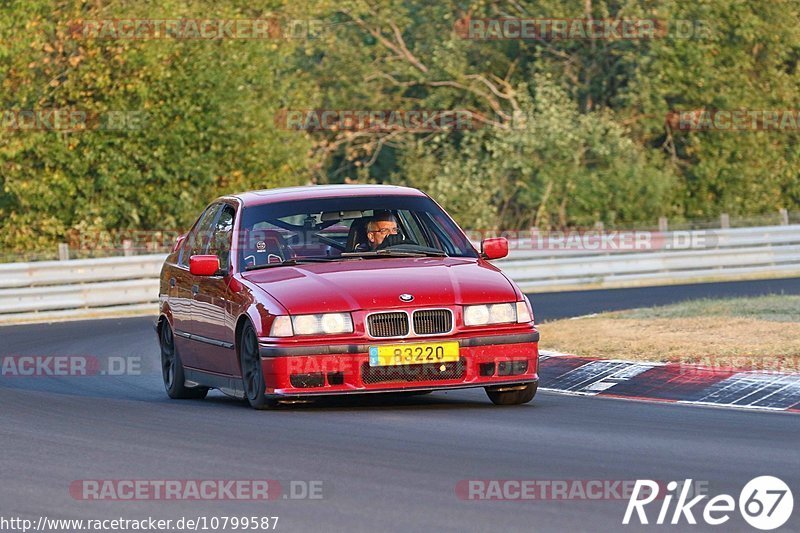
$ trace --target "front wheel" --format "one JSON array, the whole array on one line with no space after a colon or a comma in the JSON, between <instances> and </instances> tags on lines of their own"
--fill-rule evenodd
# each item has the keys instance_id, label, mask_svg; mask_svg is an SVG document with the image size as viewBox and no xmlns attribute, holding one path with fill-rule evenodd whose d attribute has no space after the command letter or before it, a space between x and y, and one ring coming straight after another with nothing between
<instances>
[{"instance_id":1,"label":"front wheel","mask_svg":"<svg viewBox=\"0 0 800 533\"><path fill-rule=\"evenodd\" d=\"M490 400L496 405L518 405L530 402L534 397L537 391L538 386L538 382L533 382L524 386L514 387L486 387L486 392Z\"/></svg>"},{"instance_id":2,"label":"front wheel","mask_svg":"<svg viewBox=\"0 0 800 533\"><path fill-rule=\"evenodd\" d=\"M248 323L243 329L240 338L239 351L244 393L251 407L261 410L276 406L276 402L266 396L262 365L257 338L253 326Z\"/></svg>"},{"instance_id":3,"label":"front wheel","mask_svg":"<svg viewBox=\"0 0 800 533\"><path fill-rule=\"evenodd\" d=\"M178 352L175 345L173 332L168 322L164 321L160 330L160 340L162 371L162 376L166 391L169 397L173 399L202 399L206 397L208 389L204 387L189 388L185 386L185 378L184 369Z\"/></svg>"}]
</instances>

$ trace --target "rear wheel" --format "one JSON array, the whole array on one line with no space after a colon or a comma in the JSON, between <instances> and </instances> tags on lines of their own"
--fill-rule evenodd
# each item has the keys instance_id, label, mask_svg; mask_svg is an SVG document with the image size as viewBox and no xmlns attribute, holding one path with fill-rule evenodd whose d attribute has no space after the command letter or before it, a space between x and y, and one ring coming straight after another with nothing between
<instances>
[{"instance_id":1,"label":"rear wheel","mask_svg":"<svg viewBox=\"0 0 800 533\"><path fill-rule=\"evenodd\" d=\"M257 338L253 326L247 322L241 333L239 345L240 362L242 374L243 386L246 398L251 407L261 410L276 406L276 402L266 396L262 365Z\"/></svg>"},{"instance_id":2,"label":"rear wheel","mask_svg":"<svg viewBox=\"0 0 800 533\"><path fill-rule=\"evenodd\" d=\"M496 387L486 387L486 392L491 401L496 405L518 405L530 402L534 397L537 391L538 386L538 382L534 382L523 386L510 387L506 386Z\"/></svg>"},{"instance_id":3,"label":"rear wheel","mask_svg":"<svg viewBox=\"0 0 800 533\"><path fill-rule=\"evenodd\" d=\"M178 352L175 345L173 332L168 322L165 319L160 329L160 340L161 354L162 376L166 391L169 397L173 399L202 399L206 397L208 389L204 387L198 387L190 388L185 386L185 378L184 369Z\"/></svg>"}]
</instances>

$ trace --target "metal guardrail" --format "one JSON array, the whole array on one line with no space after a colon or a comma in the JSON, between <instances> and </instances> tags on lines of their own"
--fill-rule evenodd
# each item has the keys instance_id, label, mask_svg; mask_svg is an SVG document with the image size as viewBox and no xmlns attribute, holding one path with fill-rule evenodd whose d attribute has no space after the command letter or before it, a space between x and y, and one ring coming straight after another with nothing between
<instances>
[{"instance_id":1,"label":"metal guardrail","mask_svg":"<svg viewBox=\"0 0 800 533\"><path fill-rule=\"evenodd\" d=\"M108 308L127 307L143 304L153 304L158 301L159 283L158 279L165 254L82 260L0 264L0 319L34 318L38 313L47 318L48 312L66 310L103 310Z\"/></svg>"},{"instance_id":2,"label":"metal guardrail","mask_svg":"<svg viewBox=\"0 0 800 533\"><path fill-rule=\"evenodd\" d=\"M83 283L151 278L158 278L166 254L149 255L63 261L48 261L25 263L14 263L0 264L0 291L11 288L63 285L71 285Z\"/></svg>"},{"instance_id":3,"label":"metal guardrail","mask_svg":"<svg viewBox=\"0 0 800 533\"><path fill-rule=\"evenodd\" d=\"M592 256L610 254L622 254L668 252L672 253L693 248L685 243L696 243L695 249L709 250L786 245L791 244L800 244L800 225L775 226L705 230L691 230L664 232L637 231L633 230L607 231L604 235L613 239L614 235L620 235L633 240L641 233L651 244L651 248L646 251L637 248L596 250L571 246L570 238L577 235L558 232L544 233L534 239L528 238L511 240L509 258L503 261L529 259L558 258L566 256ZM589 241L591 236L598 232L589 231L582 233Z\"/></svg>"},{"instance_id":4,"label":"metal guardrail","mask_svg":"<svg viewBox=\"0 0 800 533\"><path fill-rule=\"evenodd\" d=\"M509 258L495 262L526 291L588 284L599 285L629 282L653 282L733 275L780 272L800 273L800 225L789 225L704 231L667 232L653 235L659 245L703 240L705 247L698 249L663 249L648 251L632 249L594 250L570 248L569 235L557 234L511 241ZM79 260L0 264L0 320L47 318L55 313L61 316L123 308L156 310L158 298L158 278L165 255L152 255Z\"/></svg>"},{"instance_id":5,"label":"metal guardrail","mask_svg":"<svg viewBox=\"0 0 800 533\"><path fill-rule=\"evenodd\" d=\"M496 263L525 291L562 286L589 285L606 285L639 282L643 283L769 273L800 273L800 225L787 225L746 228L665 232L618 232L622 237L611 242L616 243L627 238L627 243L636 243L636 234L641 234L651 248L644 251L633 245L624 248L592 250L579 246L570 246L570 234L553 233L509 242L512 248L509 257ZM589 244L596 243L598 239L591 240L591 231L576 238L586 237Z\"/></svg>"}]
</instances>

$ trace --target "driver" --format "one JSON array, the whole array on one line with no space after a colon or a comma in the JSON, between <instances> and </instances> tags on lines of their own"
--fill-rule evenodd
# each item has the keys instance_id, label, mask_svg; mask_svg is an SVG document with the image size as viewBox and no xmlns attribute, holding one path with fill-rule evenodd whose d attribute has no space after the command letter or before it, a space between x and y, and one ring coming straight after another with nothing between
<instances>
[{"instance_id":1,"label":"driver","mask_svg":"<svg viewBox=\"0 0 800 533\"><path fill-rule=\"evenodd\" d=\"M399 231L397 220L389 211L375 214L366 225L366 231L368 242L369 250L374 251L383 243L387 236L392 235L397 235Z\"/></svg>"}]
</instances>

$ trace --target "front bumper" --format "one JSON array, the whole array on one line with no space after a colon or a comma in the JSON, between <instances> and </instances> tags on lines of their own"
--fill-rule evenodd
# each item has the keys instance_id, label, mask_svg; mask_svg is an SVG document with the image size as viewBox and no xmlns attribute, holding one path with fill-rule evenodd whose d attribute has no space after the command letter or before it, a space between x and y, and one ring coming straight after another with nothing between
<instances>
[{"instance_id":1,"label":"front bumper","mask_svg":"<svg viewBox=\"0 0 800 533\"><path fill-rule=\"evenodd\" d=\"M459 342L459 361L455 363L382 367L369 367L369 347L389 343L385 341L368 344L343 344L308 346L281 346L261 345L260 350L267 394L275 396L301 396L334 395L354 393L416 391L525 384L538 381L538 331L525 333L457 338L436 338L429 341L455 340ZM426 341L415 338L414 342Z\"/></svg>"}]
</instances>

